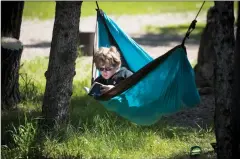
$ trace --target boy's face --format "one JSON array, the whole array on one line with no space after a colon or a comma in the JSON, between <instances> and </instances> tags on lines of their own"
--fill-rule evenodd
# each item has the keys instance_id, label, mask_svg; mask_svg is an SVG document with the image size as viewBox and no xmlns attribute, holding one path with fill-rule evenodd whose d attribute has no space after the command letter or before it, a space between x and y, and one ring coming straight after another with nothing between
<instances>
[{"instance_id":1,"label":"boy's face","mask_svg":"<svg viewBox=\"0 0 240 159\"><path fill-rule=\"evenodd\" d=\"M104 79L108 79L113 75L115 74L118 68L117 67L109 66L102 66L97 69L99 70L101 74Z\"/></svg>"}]
</instances>

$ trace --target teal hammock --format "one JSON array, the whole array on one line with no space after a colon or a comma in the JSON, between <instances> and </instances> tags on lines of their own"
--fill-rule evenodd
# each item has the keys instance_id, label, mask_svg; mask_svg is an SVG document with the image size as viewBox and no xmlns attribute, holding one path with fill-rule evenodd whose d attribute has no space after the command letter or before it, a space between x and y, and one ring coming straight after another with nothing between
<instances>
[{"instance_id":1,"label":"teal hammock","mask_svg":"<svg viewBox=\"0 0 240 159\"><path fill-rule=\"evenodd\" d=\"M121 54L124 65L134 72L132 76L122 82L114 88L96 99L108 110L116 113L134 123L141 125L150 125L155 123L163 116L175 113L183 109L195 107L196 105L200 103L200 97L195 84L194 72L188 60L186 50L184 45L185 37L182 44L175 47L162 56L154 59L130 37L110 18L101 10L97 10L97 23L98 29L97 31L98 47L108 47L112 45L116 46Z\"/></svg>"}]
</instances>

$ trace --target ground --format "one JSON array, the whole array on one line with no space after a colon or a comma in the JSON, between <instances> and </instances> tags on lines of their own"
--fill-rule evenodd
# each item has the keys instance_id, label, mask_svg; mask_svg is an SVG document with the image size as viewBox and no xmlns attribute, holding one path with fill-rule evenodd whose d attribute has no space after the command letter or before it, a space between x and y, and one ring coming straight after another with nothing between
<instances>
[{"instance_id":1,"label":"ground","mask_svg":"<svg viewBox=\"0 0 240 159\"><path fill-rule=\"evenodd\" d=\"M151 56L155 58L163 54L170 49L177 45L181 43L183 37L176 36L175 38L174 36L158 35L159 36L147 34L143 28L148 25L157 26L164 26L191 23L194 18L196 13L174 13L168 14L164 13L159 15L139 15L131 16L127 15L117 16L113 16L109 15L119 26L148 52ZM23 19L20 36L20 40L24 45L24 49L22 59L29 59L33 58L37 56L48 56L50 51L50 44L51 40L54 21L53 19L49 20L39 21L41 20L29 20ZM96 16L91 16L89 17L84 17L80 19L80 31L84 32L93 31L95 30L96 22ZM190 43L186 42L188 54L189 61L194 61L197 57L198 48L199 42L195 41L194 43L190 42ZM205 22L205 15L203 14L197 18L199 24Z\"/></svg>"},{"instance_id":2,"label":"ground","mask_svg":"<svg viewBox=\"0 0 240 159\"><path fill-rule=\"evenodd\" d=\"M147 25L160 26L165 26L170 25L191 23L194 18L196 13L170 13L172 14L149 15L145 15L131 16L127 15L117 16L113 16L109 15L117 24L153 57L155 58L163 54L175 46L181 43L183 37L175 36L160 35L148 34L144 31L143 27ZM43 21L35 20L27 20L23 19L21 30L20 39L24 45L24 49L22 59L31 59L37 56L49 56L52 34L54 20L47 20ZM214 106L214 98L212 95L208 96L204 95L206 96L201 96L201 104L196 108L180 112L176 114L169 117L176 123L182 125L196 126L207 127L212 124L213 120ZM95 15L90 17L85 17L80 19L80 31L86 32L95 30L96 23L96 19ZM188 58L190 62L194 62L197 58L198 49L199 45L199 41L191 42L187 42L192 40L190 36L190 39L186 41L186 45L188 53ZM202 15L198 17L198 23L204 23L206 15L202 14Z\"/></svg>"}]
</instances>

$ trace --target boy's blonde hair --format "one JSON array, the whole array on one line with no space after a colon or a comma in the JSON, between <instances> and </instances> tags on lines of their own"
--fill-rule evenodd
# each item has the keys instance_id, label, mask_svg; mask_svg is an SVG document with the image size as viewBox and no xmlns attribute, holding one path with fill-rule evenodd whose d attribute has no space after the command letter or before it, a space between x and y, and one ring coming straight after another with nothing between
<instances>
[{"instance_id":1,"label":"boy's blonde hair","mask_svg":"<svg viewBox=\"0 0 240 159\"><path fill-rule=\"evenodd\" d=\"M119 52L117 51L116 47L112 46L110 48L104 47L100 47L98 51L94 54L93 62L95 63L97 68L98 68L105 65L107 66L120 67L121 65L121 60Z\"/></svg>"}]
</instances>

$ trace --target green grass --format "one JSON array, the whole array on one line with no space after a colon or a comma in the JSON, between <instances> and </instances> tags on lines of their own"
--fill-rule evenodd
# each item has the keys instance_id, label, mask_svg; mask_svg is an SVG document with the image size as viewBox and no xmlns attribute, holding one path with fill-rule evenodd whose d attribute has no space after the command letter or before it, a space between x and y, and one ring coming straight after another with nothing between
<instances>
[{"instance_id":1,"label":"green grass","mask_svg":"<svg viewBox=\"0 0 240 159\"><path fill-rule=\"evenodd\" d=\"M143 30L147 33L151 34L155 34L171 36L181 36L185 35L189 27L190 23L186 23L188 24L171 25L159 27L157 26L148 25L143 28ZM197 23L195 29L191 32L190 37L192 39L200 40L201 36L201 34L203 30L204 29L206 24L204 23Z\"/></svg>"},{"instance_id":2,"label":"green grass","mask_svg":"<svg viewBox=\"0 0 240 159\"><path fill-rule=\"evenodd\" d=\"M67 127L57 127L54 132L47 134L40 133L40 139L37 124L40 119L36 119L40 116L42 98L44 91L46 81L44 76L48 63L48 58L37 58L34 60L21 62L23 65L20 70L21 75L25 74L24 78L20 78L20 90L24 100L19 105L19 111L2 112L2 144L2 158L34 158L41 156L48 158L59 158L63 157L76 158L119 158L123 159L156 158L174 158L178 159L187 157L191 146L198 145L202 147L204 153L207 153L212 150L210 143L215 141L214 133L210 125L208 129L185 127L181 127L171 123L170 121L160 120L157 124L150 126L138 126L118 116L114 113L107 111L104 107L94 100L86 95L81 87L90 85L91 61L91 57L79 57L76 63L76 73L73 84L73 94L70 109L71 114L70 117L71 120ZM201 158L214 158L214 155L203 154Z\"/></svg>"},{"instance_id":3,"label":"green grass","mask_svg":"<svg viewBox=\"0 0 240 159\"><path fill-rule=\"evenodd\" d=\"M185 34L188 29L188 28L190 24L191 23L185 23L187 24L171 25L160 27L153 26L149 25L145 26L145 31L149 32L147 33L163 34L175 34L177 33L183 35L181 34ZM195 28L193 32L191 33L194 34L200 34L204 28L206 24L204 23L197 23Z\"/></svg>"},{"instance_id":4,"label":"green grass","mask_svg":"<svg viewBox=\"0 0 240 159\"><path fill-rule=\"evenodd\" d=\"M97 2L99 3L99 7L108 14L119 15L123 15L127 14L131 15L142 14L149 14L166 13L179 12L183 13L188 12L195 12L197 13L202 3L203 2ZM34 2L26 1L25 4L23 13L23 17L28 19L32 19L36 18L41 19L49 19L54 18L55 10L55 2ZM82 15L83 17L88 16L95 16L96 14L96 6L95 2L83 2L82 7ZM206 12L209 7L213 5L213 2L206 2L202 10L202 12Z\"/></svg>"}]
</instances>

